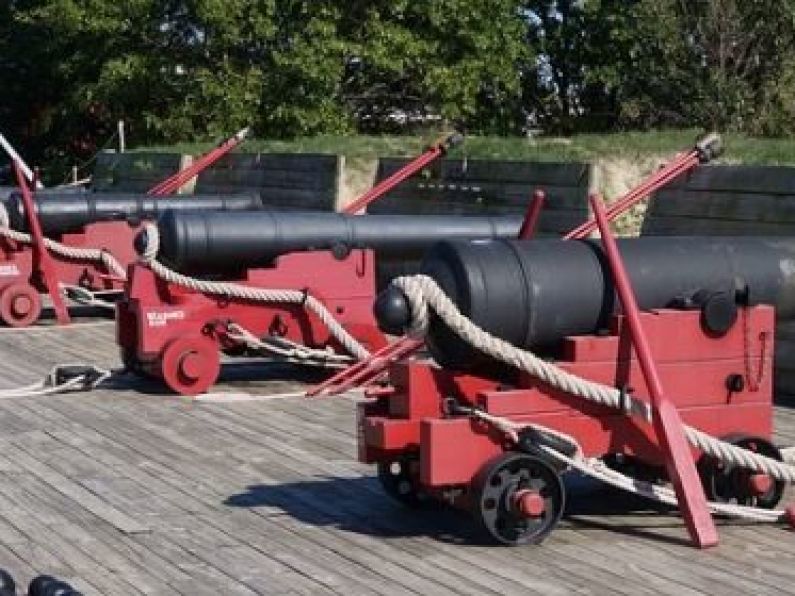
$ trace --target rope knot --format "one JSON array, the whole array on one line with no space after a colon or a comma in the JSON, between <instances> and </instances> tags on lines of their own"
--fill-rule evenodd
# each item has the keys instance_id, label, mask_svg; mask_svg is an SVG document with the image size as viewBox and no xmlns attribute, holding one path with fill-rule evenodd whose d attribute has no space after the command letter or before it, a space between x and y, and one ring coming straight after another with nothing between
<instances>
[{"instance_id":1,"label":"rope knot","mask_svg":"<svg viewBox=\"0 0 795 596\"><path fill-rule=\"evenodd\" d=\"M423 275L403 276L394 279L391 284L403 292L409 304L411 319L407 332L412 338L422 339L427 335L430 323L430 314L426 295L432 288L437 287L432 279Z\"/></svg>"},{"instance_id":2,"label":"rope knot","mask_svg":"<svg viewBox=\"0 0 795 596\"><path fill-rule=\"evenodd\" d=\"M138 237L139 244L137 248L142 261L148 263L155 261L159 252L160 239L157 225L151 222L146 222L141 232Z\"/></svg>"}]
</instances>

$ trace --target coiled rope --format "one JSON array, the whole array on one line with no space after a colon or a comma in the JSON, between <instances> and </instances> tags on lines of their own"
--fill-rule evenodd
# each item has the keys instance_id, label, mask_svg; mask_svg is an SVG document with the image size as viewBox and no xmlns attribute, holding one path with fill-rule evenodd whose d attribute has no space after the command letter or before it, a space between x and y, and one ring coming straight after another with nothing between
<instances>
[{"instance_id":1,"label":"coiled rope","mask_svg":"<svg viewBox=\"0 0 795 596\"><path fill-rule=\"evenodd\" d=\"M102 264L108 272L122 279L126 279L126 272L123 266L107 251L100 249L70 247L45 237L44 244L47 249L53 253L66 259L79 262L97 262ZM13 241L31 246L33 242L31 234L18 231L10 228L10 221L6 207L0 204L0 235Z\"/></svg>"},{"instance_id":2,"label":"coiled rope","mask_svg":"<svg viewBox=\"0 0 795 596\"><path fill-rule=\"evenodd\" d=\"M456 335L487 356L523 371L554 388L598 404L616 409L621 409L650 421L650 408L638 400L633 400L628 404L627 396L615 388L581 378L539 358L530 352L518 348L486 332L464 316L431 277L422 275L398 277L391 283L404 292L410 304L412 319L409 334L422 340L428 332L431 308ZM685 434L691 445L708 455L718 460L771 476L780 481L795 482L795 466L750 451L715 438L691 426L684 425Z\"/></svg>"},{"instance_id":3,"label":"coiled rope","mask_svg":"<svg viewBox=\"0 0 795 596\"><path fill-rule=\"evenodd\" d=\"M157 226L148 222L144 228L145 245L141 253L141 259L156 275L167 282L205 294L256 302L299 304L317 316L331 334L347 351L358 359L366 359L370 354L339 322L324 304L307 292L290 289L266 289L225 282L217 282L198 279L181 274L167 267L157 260L160 242Z\"/></svg>"}]
</instances>

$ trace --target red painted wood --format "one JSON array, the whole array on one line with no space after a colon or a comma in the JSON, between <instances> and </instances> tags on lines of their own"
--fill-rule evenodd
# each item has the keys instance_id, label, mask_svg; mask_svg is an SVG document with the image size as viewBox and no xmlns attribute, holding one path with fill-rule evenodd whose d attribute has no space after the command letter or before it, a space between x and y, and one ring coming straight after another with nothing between
<instances>
[{"instance_id":1,"label":"red painted wood","mask_svg":"<svg viewBox=\"0 0 795 596\"><path fill-rule=\"evenodd\" d=\"M19 187L22 194L26 216L33 241L32 245L35 267L40 273L50 295L58 324L65 325L70 323L70 317L64 301L54 263L52 257L44 244L44 238L30 189L26 181L20 163L15 161L14 166Z\"/></svg>"},{"instance_id":2,"label":"red painted wood","mask_svg":"<svg viewBox=\"0 0 795 596\"><path fill-rule=\"evenodd\" d=\"M531 238L535 235L542 210L545 204L546 196L542 190L537 190L534 194L527 211L518 235L518 239L523 240L527 240Z\"/></svg>"},{"instance_id":3,"label":"red painted wood","mask_svg":"<svg viewBox=\"0 0 795 596\"><path fill-rule=\"evenodd\" d=\"M640 316L640 311L616 242L610 229L604 206L600 198L594 194L590 200L601 235L603 247L611 267L615 283L631 333L635 351L640 362L653 405L653 422L660 445L665 456L666 467L676 493L680 509L694 544L701 548L717 545L718 536L684 431L681 419L676 408L666 396Z\"/></svg>"}]
</instances>

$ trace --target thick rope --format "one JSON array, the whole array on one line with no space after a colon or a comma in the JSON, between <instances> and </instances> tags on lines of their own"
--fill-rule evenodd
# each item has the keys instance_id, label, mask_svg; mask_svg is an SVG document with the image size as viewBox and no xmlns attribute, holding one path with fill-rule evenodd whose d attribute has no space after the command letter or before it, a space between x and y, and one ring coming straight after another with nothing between
<instances>
[{"instance_id":1,"label":"thick rope","mask_svg":"<svg viewBox=\"0 0 795 596\"><path fill-rule=\"evenodd\" d=\"M123 266L108 252L101 249L81 248L71 247L60 243L48 238L44 238L44 243L47 250L63 258L79 262L97 262L102 264L108 272L122 279L126 279L126 272ZM7 211L4 206L0 204L0 236L22 244L33 245L33 240L30 234L17 231L10 228L10 221Z\"/></svg>"},{"instance_id":2,"label":"thick rope","mask_svg":"<svg viewBox=\"0 0 795 596\"><path fill-rule=\"evenodd\" d=\"M575 456L569 456L545 444L535 445L555 460L588 476L619 489L644 498L672 506L678 506L676 494L671 488L650 482L637 480L609 467L603 462L594 458L585 458L581 447L574 437L539 424L517 423L503 417L495 416L473 408L463 408L472 417L490 424L503 433L514 443L519 443L519 432L530 427L541 433L551 435L563 440L574 448ZM712 513L756 522L776 523L787 519L787 512L783 510L771 510L729 503L709 501L708 506Z\"/></svg>"},{"instance_id":3,"label":"thick rope","mask_svg":"<svg viewBox=\"0 0 795 596\"><path fill-rule=\"evenodd\" d=\"M277 337L262 339L236 323L230 323L226 329L226 337L244 346L249 349L264 352L277 357L280 361L316 367L344 369L350 366L352 359L349 355L338 354L329 348L325 350L310 348L284 338Z\"/></svg>"},{"instance_id":4,"label":"thick rope","mask_svg":"<svg viewBox=\"0 0 795 596\"><path fill-rule=\"evenodd\" d=\"M347 351L358 359L364 359L370 356L369 351L365 348L339 323L331 312L321 302L311 295L303 291L288 289L266 289L225 282L216 282L197 279L179 273L165 266L157 260L159 249L159 233L155 224L147 223L144 228L146 244L141 254L142 261L159 277L167 282L206 294L256 302L285 303L301 305L316 316L328 329L331 334Z\"/></svg>"},{"instance_id":5,"label":"thick rope","mask_svg":"<svg viewBox=\"0 0 795 596\"><path fill-rule=\"evenodd\" d=\"M484 354L523 371L554 388L589 401L616 409L622 409L647 421L651 419L651 411L647 404L630 398L615 388L583 379L539 358L530 352L518 348L486 332L464 316L431 277L421 275L396 278L392 283L403 291L410 303L412 318L409 334L422 339L427 333L429 322L429 308L433 310L450 329L465 341ZM778 480L795 483L795 466L758 454L715 438L691 426L684 425L685 434L691 445L715 459L771 476Z\"/></svg>"},{"instance_id":6,"label":"thick rope","mask_svg":"<svg viewBox=\"0 0 795 596\"><path fill-rule=\"evenodd\" d=\"M115 302L102 299L100 296L113 294L117 295L121 292L117 290L105 292L95 292L83 287L65 284L60 284L61 289L66 296L71 300L79 304L86 306L100 308L115 312L116 306Z\"/></svg>"}]
</instances>

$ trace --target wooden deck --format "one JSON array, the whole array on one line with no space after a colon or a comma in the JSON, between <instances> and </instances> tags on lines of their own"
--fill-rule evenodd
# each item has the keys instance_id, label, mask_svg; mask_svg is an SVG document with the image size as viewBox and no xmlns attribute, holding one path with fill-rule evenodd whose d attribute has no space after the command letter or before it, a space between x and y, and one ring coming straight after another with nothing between
<instances>
[{"instance_id":1,"label":"wooden deck","mask_svg":"<svg viewBox=\"0 0 795 596\"><path fill-rule=\"evenodd\" d=\"M89 594L122 595L149 594L478 594L733 594L795 593L795 534L785 529L721 523L721 547L701 553L682 544L686 533L675 515L638 511L627 515L618 495L584 492L573 497L574 509L563 525L543 546L512 549L479 545L467 516L451 512L413 512L401 508L382 493L372 469L355 462L354 407L349 399L310 401L296 396L250 401L234 399L243 391L265 396L300 391L297 382L268 381L260 368L258 382L223 384L220 390L233 393L228 399L205 402L163 396L157 384L119 382L119 388L65 396L0 400L0 566L11 570L21 585L42 571L64 578ZM37 381L52 364L75 361L117 366L112 323L102 322L71 327L0 332L0 389ZM795 445L795 410L777 408L778 440Z\"/></svg>"}]
</instances>

